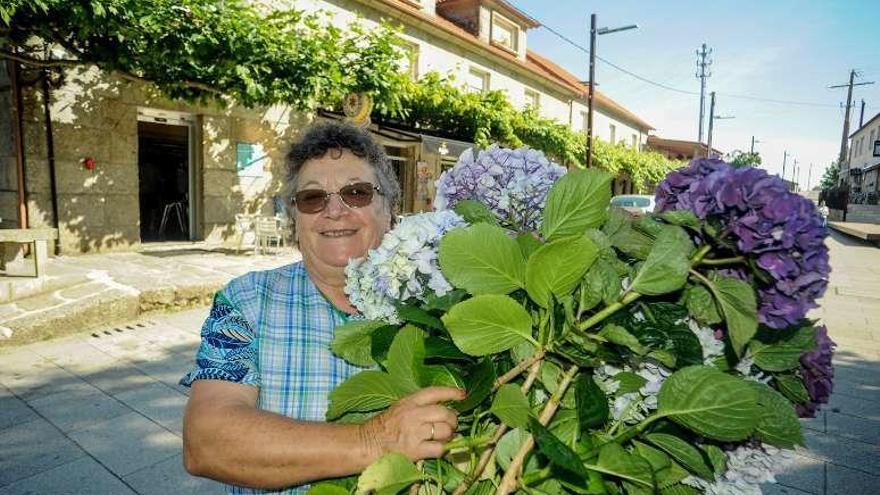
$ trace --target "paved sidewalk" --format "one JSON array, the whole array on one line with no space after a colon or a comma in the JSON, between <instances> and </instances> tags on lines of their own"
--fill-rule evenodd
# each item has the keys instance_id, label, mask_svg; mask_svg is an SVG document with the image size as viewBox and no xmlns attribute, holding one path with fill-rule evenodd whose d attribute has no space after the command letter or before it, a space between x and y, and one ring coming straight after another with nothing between
<instances>
[{"instance_id":1,"label":"paved sidewalk","mask_svg":"<svg viewBox=\"0 0 880 495\"><path fill-rule=\"evenodd\" d=\"M70 337L0 350L0 494L160 494L221 493L217 483L188 476L181 466L181 421L187 390L176 383L192 361L201 323L207 307L170 314L154 315ZM812 316L825 320L837 344L835 394L818 418L805 422L809 450L800 450L792 467L779 477L780 485L765 485L764 493L802 495L880 495L880 249L835 232L829 241L833 271L823 307Z\"/></svg>"},{"instance_id":2,"label":"paved sidewalk","mask_svg":"<svg viewBox=\"0 0 880 495\"><path fill-rule=\"evenodd\" d=\"M0 277L0 347L44 340L103 325L126 321L152 311L180 309L209 303L214 292L234 277L249 271L271 268L299 260L299 252L291 248L279 250L276 254L260 255L210 248L203 243L179 243L170 245L149 246L141 252L110 253L71 257L66 256L50 259L46 266L46 275L40 278L8 276Z\"/></svg>"}]
</instances>

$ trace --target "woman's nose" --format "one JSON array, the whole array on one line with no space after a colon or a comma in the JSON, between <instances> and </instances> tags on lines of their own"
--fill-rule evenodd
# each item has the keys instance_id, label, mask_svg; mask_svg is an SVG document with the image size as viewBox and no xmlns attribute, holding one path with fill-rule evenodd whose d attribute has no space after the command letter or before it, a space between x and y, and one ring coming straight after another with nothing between
<instances>
[{"instance_id":1,"label":"woman's nose","mask_svg":"<svg viewBox=\"0 0 880 495\"><path fill-rule=\"evenodd\" d=\"M327 203L323 213L326 217L335 218L348 212L348 206L342 201L341 196L337 193L331 193L327 199Z\"/></svg>"}]
</instances>

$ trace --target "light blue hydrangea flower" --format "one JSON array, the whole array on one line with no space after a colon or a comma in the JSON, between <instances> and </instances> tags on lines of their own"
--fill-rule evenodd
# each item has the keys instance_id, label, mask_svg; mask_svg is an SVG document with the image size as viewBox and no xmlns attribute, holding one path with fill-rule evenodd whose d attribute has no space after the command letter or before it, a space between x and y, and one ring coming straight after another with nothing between
<instances>
[{"instance_id":1,"label":"light blue hydrangea flower","mask_svg":"<svg viewBox=\"0 0 880 495\"><path fill-rule=\"evenodd\" d=\"M505 226L517 231L538 230L549 189L566 172L565 168L548 160L541 151L528 148L508 149L493 145L488 149L480 151L476 157L471 149L465 151L454 168L443 173L437 181L435 205L436 210L452 209L458 202L465 200L475 200L487 206Z\"/></svg>"},{"instance_id":2,"label":"light blue hydrangea flower","mask_svg":"<svg viewBox=\"0 0 880 495\"><path fill-rule=\"evenodd\" d=\"M699 489L707 495L760 495L762 491L760 485L764 483L776 483L774 472L780 471L794 460L794 450L780 449L770 445L762 443L756 447L744 445L725 452L727 459L727 471L711 482L692 476L686 478L681 482Z\"/></svg>"},{"instance_id":3,"label":"light blue hydrangea flower","mask_svg":"<svg viewBox=\"0 0 880 495\"><path fill-rule=\"evenodd\" d=\"M438 260L439 243L444 234L452 229L465 226L466 222L454 212L445 210L403 217L395 227L385 235L379 247L369 252L365 258L351 260L346 268L347 281L345 289L351 302L367 319L384 320L390 323L400 323L394 303L404 302L414 299L424 301L429 292L441 297L453 289L439 269Z\"/></svg>"}]
</instances>

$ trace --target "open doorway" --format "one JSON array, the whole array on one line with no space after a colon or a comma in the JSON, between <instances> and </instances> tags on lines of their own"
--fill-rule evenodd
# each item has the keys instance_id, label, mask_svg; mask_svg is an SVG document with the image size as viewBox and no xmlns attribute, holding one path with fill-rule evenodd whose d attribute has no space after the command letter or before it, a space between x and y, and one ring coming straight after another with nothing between
<instances>
[{"instance_id":1,"label":"open doorway","mask_svg":"<svg viewBox=\"0 0 880 495\"><path fill-rule=\"evenodd\" d=\"M138 160L139 182L140 222L141 242L190 240L189 200L190 186L190 126L138 121Z\"/></svg>"}]
</instances>

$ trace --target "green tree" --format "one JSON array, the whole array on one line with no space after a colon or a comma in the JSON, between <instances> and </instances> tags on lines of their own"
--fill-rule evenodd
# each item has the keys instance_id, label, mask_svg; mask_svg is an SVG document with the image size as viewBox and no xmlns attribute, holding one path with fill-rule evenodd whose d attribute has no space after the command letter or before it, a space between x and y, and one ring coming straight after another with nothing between
<instances>
[{"instance_id":1,"label":"green tree","mask_svg":"<svg viewBox=\"0 0 880 495\"><path fill-rule=\"evenodd\" d=\"M754 167L761 165L762 159L758 152L745 152L738 150L736 150L732 153L733 157L730 163L737 168Z\"/></svg>"},{"instance_id":2,"label":"green tree","mask_svg":"<svg viewBox=\"0 0 880 495\"><path fill-rule=\"evenodd\" d=\"M242 0L17 0L0 5L0 58L17 59L27 68L66 68L91 64L126 79L151 82L170 97L193 101L228 97L247 107L283 103L302 110L335 105L349 92L366 92L374 97L377 107L392 114L400 110L398 95L405 77L399 67L404 55L394 29L386 26L370 31L355 23L344 30L333 25L328 14L321 12L307 14L297 9L261 11Z\"/></svg>"},{"instance_id":3,"label":"green tree","mask_svg":"<svg viewBox=\"0 0 880 495\"><path fill-rule=\"evenodd\" d=\"M835 188L839 182L839 178L840 168L838 162L832 162L826 169L822 177L819 185L822 190L827 190Z\"/></svg>"}]
</instances>

